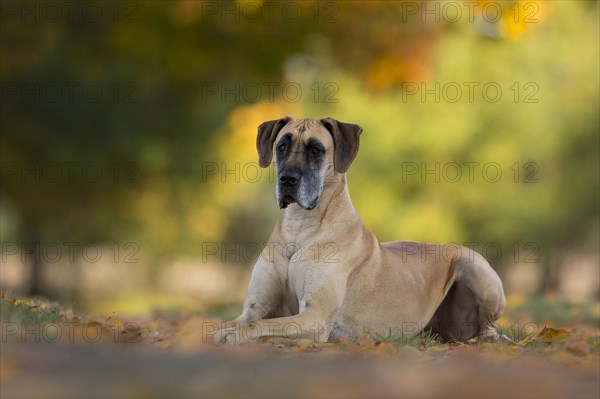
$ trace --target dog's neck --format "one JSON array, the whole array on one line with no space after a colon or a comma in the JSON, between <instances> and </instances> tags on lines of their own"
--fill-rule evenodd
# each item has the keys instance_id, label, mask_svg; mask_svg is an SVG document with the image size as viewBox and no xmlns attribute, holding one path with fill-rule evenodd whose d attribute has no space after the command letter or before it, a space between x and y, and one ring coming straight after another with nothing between
<instances>
[{"instance_id":1,"label":"dog's neck","mask_svg":"<svg viewBox=\"0 0 600 399\"><path fill-rule=\"evenodd\" d=\"M336 228L335 224L340 222L333 217L329 220L328 216L337 212L344 214L346 216L345 221L347 224L362 223L358 214L351 201L347 187L345 174L339 174L335 180L329 182L324 186L323 191L315 208L311 210L307 210L302 208L296 203L291 204L285 209L284 213L280 219L278 225L280 229L281 236L285 237L286 241L292 242L296 241L303 236L309 236L318 231L322 232L328 230L320 228L322 224L326 223L332 227L329 228Z\"/></svg>"}]
</instances>

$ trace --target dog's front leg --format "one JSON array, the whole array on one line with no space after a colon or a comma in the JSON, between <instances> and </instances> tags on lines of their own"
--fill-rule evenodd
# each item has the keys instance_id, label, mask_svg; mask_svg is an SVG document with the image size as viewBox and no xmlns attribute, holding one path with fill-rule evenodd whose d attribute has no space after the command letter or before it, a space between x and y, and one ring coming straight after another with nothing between
<instances>
[{"instance_id":1,"label":"dog's front leg","mask_svg":"<svg viewBox=\"0 0 600 399\"><path fill-rule=\"evenodd\" d=\"M281 305L281 301L285 282L274 264L261 255L254 267L243 308L242 313L236 318L223 324L221 329L228 329L267 317L273 317Z\"/></svg>"},{"instance_id":2,"label":"dog's front leg","mask_svg":"<svg viewBox=\"0 0 600 399\"><path fill-rule=\"evenodd\" d=\"M220 330L215 338L215 342L240 343L245 343L264 342L268 341L285 343L287 344L296 343L300 340L306 340L314 342L325 342L329 332L332 326L328 324L326 318L314 311L308 311L293 316L270 319L257 320L243 325Z\"/></svg>"},{"instance_id":3,"label":"dog's front leg","mask_svg":"<svg viewBox=\"0 0 600 399\"><path fill-rule=\"evenodd\" d=\"M300 298L300 314L284 317L278 317L252 321L246 324L231 325L230 328L221 329L214 338L214 342L224 342L239 343L271 341L289 344L304 340L315 342L326 342L329 335L334 327L332 321L343 296L331 288L332 284L322 275L317 280L320 286L315 287Z\"/></svg>"}]
</instances>

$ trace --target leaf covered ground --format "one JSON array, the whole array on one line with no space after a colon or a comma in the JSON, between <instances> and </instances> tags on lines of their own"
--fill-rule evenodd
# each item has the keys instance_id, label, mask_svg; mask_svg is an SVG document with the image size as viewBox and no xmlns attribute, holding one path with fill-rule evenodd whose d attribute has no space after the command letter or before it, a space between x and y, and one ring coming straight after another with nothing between
<instances>
[{"instance_id":1,"label":"leaf covered ground","mask_svg":"<svg viewBox=\"0 0 600 399\"><path fill-rule=\"evenodd\" d=\"M363 334L357 342L328 343L318 344L299 341L286 344L261 343L255 344L215 346L206 343L201 332L216 321L194 315L156 315L131 319L114 314L106 315L75 314L70 308L38 298L24 298L2 293L0 304L1 327L0 392L2 398L24 397L96 398L101 397L394 397L600 397L600 337L598 325L598 304L566 305L562 302L513 300L512 310L499 323L504 337L500 342L481 344L442 343L426 333L409 339L393 333L374 336ZM563 310L558 321L553 313L557 308Z\"/></svg>"}]
</instances>

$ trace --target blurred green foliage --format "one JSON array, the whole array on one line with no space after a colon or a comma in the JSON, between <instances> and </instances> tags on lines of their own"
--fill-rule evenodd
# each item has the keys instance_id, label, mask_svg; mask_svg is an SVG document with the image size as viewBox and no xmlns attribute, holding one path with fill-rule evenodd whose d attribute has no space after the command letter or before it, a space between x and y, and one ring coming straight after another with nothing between
<instances>
[{"instance_id":1,"label":"blurred green foliage","mask_svg":"<svg viewBox=\"0 0 600 399\"><path fill-rule=\"evenodd\" d=\"M42 303L40 299L18 299L11 302L4 299L4 296L0 301L0 321L5 323L14 322L31 325L35 323L50 323L58 321L61 314L61 309L55 304Z\"/></svg>"},{"instance_id":2,"label":"blurred green foliage","mask_svg":"<svg viewBox=\"0 0 600 399\"><path fill-rule=\"evenodd\" d=\"M529 300L511 308L507 317L514 319L519 319L520 314L526 313L529 321L537 323L540 325L544 323L552 323L556 325L564 326L576 324L586 324L592 326L596 326L600 325L600 306L598 303L586 302L572 302L564 299L558 300L549 300L548 298L534 297Z\"/></svg>"},{"instance_id":3,"label":"blurred green foliage","mask_svg":"<svg viewBox=\"0 0 600 399\"><path fill-rule=\"evenodd\" d=\"M78 3L71 15L64 12L57 21L44 16L44 2L3 2L1 32L2 107L0 113L2 176L2 242L137 242L148 267L164 265L181 256L201 257L204 243L264 243L279 212L273 197L273 170L258 171L254 144L257 124L289 113L297 117L332 117L364 127L359 155L348 175L352 198L367 225L384 241L401 239L474 244L479 251L489 242L503 254L485 253L498 266L531 256L543 266L552 251L568 248L597 248L599 185L598 3L593 1L479 1L473 12L479 16L489 3L502 6L502 17L495 23L480 17L470 20L465 10L456 23L443 2L427 2L442 17L411 12L423 2L287 2L135 1ZM59 164L64 177L55 182L22 171ZM92 183L78 170L92 163L101 169L102 177ZM81 5L93 3L103 15L91 22ZM56 102L43 95L51 86L60 88ZM74 179L66 178L66 165L75 165ZM98 89L102 95L91 98L84 88ZM74 86L74 99L67 95Z\"/></svg>"}]
</instances>

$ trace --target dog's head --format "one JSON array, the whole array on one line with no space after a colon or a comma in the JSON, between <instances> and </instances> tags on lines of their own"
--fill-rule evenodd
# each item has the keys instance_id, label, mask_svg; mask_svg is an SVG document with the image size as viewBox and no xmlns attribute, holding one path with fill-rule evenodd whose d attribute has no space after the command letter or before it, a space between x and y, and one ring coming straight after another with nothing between
<instances>
[{"instance_id":1,"label":"dog's head","mask_svg":"<svg viewBox=\"0 0 600 399\"><path fill-rule=\"evenodd\" d=\"M300 119L296 120L288 116L283 118L264 122L258 127L257 147L259 158L259 165L264 168L272 162L274 151L277 170L277 177L276 196L280 208L285 208L290 204L296 202L301 207L308 210L315 208L329 177L337 173L345 173L357 154L359 145L359 136L363 130L360 126L352 124L340 122L331 118L317 119Z\"/></svg>"}]
</instances>

